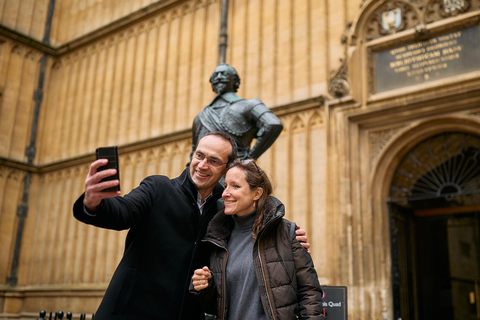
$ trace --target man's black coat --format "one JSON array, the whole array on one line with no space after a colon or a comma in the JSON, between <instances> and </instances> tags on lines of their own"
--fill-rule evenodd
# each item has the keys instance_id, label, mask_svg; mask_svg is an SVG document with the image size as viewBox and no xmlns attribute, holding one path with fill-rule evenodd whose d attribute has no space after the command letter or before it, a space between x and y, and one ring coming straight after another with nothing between
<instances>
[{"instance_id":1,"label":"man's black coat","mask_svg":"<svg viewBox=\"0 0 480 320\"><path fill-rule=\"evenodd\" d=\"M147 177L139 186L123 197L104 199L94 217L85 213L83 203L84 194L76 201L73 208L74 216L82 222L104 228L119 230L130 229L126 238L124 255L113 276L102 301L95 315L95 319L104 320L137 319L204 319L202 309L194 297L188 293L188 287L194 270L208 264L209 255L201 241L205 233L207 225L217 211L217 201L221 196L223 189L218 183L213 192L213 196L208 199L201 215L197 205L197 191L187 168L179 177L172 179L159 175Z\"/></svg>"}]
</instances>

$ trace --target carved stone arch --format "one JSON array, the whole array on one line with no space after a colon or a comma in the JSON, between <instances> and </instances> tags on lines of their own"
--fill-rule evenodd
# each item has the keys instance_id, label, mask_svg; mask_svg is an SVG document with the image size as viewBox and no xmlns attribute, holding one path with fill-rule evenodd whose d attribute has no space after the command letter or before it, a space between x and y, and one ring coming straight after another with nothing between
<instances>
[{"instance_id":1,"label":"carved stone arch","mask_svg":"<svg viewBox=\"0 0 480 320\"><path fill-rule=\"evenodd\" d=\"M148 158L148 154L150 150L147 150L143 149L136 152L135 151L136 157L136 162L135 160L136 165L141 165L145 164Z\"/></svg>"},{"instance_id":2,"label":"carved stone arch","mask_svg":"<svg viewBox=\"0 0 480 320\"><path fill-rule=\"evenodd\" d=\"M53 181L56 185L57 184L63 181L64 179L64 170L59 170L61 171L55 171L53 174Z\"/></svg>"},{"instance_id":3,"label":"carved stone arch","mask_svg":"<svg viewBox=\"0 0 480 320\"><path fill-rule=\"evenodd\" d=\"M89 166L85 165L80 165L82 166L76 166L72 168L72 177L79 177L83 176L83 173L88 171L89 170Z\"/></svg>"},{"instance_id":4,"label":"carved stone arch","mask_svg":"<svg viewBox=\"0 0 480 320\"><path fill-rule=\"evenodd\" d=\"M316 110L310 114L308 118L308 124L309 128L316 128L324 126L325 122L325 117L324 113L318 110Z\"/></svg>"},{"instance_id":5,"label":"carved stone arch","mask_svg":"<svg viewBox=\"0 0 480 320\"><path fill-rule=\"evenodd\" d=\"M194 5L196 10L203 8L206 6L207 2L206 0L195 0L195 1Z\"/></svg>"},{"instance_id":6,"label":"carved stone arch","mask_svg":"<svg viewBox=\"0 0 480 320\"><path fill-rule=\"evenodd\" d=\"M189 139L185 139L181 141L181 142L183 146L184 151L186 154L190 154L192 146L192 141L189 137Z\"/></svg>"},{"instance_id":7,"label":"carved stone arch","mask_svg":"<svg viewBox=\"0 0 480 320\"><path fill-rule=\"evenodd\" d=\"M194 5L193 1L189 1L182 5L181 9L181 13L183 17L184 16L188 14L192 13L195 7L195 3Z\"/></svg>"},{"instance_id":8,"label":"carved stone arch","mask_svg":"<svg viewBox=\"0 0 480 320\"><path fill-rule=\"evenodd\" d=\"M12 46L10 51L12 55L13 54L16 55L23 57L27 51L27 48L25 46L18 44L16 44Z\"/></svg>"},{"instance_id":9,"label":"carved stone arch","mask_svg":"<svg viewBox=\"0 0 480 320\"><path fill-rule=\"evenodd\" d=\"M61 58L57 59L55 59L51 67L52 70L58 70L62 68L63 68L63 59Z\"/></svg>"},{"instance_id":10,"label":"carved stone arch","mask_svg":"<svg viewBox=\"0 0 480 320\"><path fill-rule=\"evenodd\" d=\"M395 227L392 218L394 205L390 201L390 189L397 169L401 162L415 147L428 139L444 133L460 132L480 137L480 120L465 116L443 116L437 118L419 122L406 129L395 137L385 148L373 169L368 189L371 201L372 219L376 223L375 230L380 230L375 240L386 244L379 261L387 261L387 268L383 269L385 279L391 279L385 286L387 291L390 296L388 309L393 310L395 319L400 316L400 306L405 304L405 296L400 293L399 288L409 288L399 276L398 243L400 235L405 235ZM395 215L399 214L395 209Z\"/></svg>"},{"instance_id":11,"label":"carved stone arch","mask_svg":"<svg viewBox=\"0 0 480 320\"><path fill-rule=\"evenodd\" d=\"M29 60L33 62L39 62L42 56L39 52L31 50L28 50L25 55L25 59Z\"/></svg>"},{"instance_id":12,"label":"carved stone arch","mask_svg":"<svg viewBox=\"0 0 480 320\"><path fill-rule=\"evenodd\" d=\"M145 24L146 26L146 30L147 32L158 27L160 21L160 17L156 15L148 19Z\"/></svg>"},{"instance_id":13,"label":"carved stone arch","mask_svg":"<svg viewBox=\"0 0 480 320\"><path fill-rule=\"evenodd\" d=\"M126 167L130 167L133 165L131 164L136 164L136 157L137 159L136 153L130 153L123 155L119 155L119 163L123 163L123 166Z\"/></svg>"},{"instance_id":14,"label":"carved stone arch","mask_svg":"<svg viewBox=\"0 0 480 320\"><path fill-rule=\"evenodd\" d=\"M6 180L8 181L10 181L8 180L17 182L19 181L23 178L25 174L22 174L23 172L19 170L15 169L11 169L13 170L7 170L6 175Z\"/></svg>"},{"instance_id":15,"label":"carved stone arch","mask_svg":"<svg viewBox=\"0 0 480 320\"><path fill-rule=\"evenodd\" d=\"M128 39L128 30L123 30L118 33L114 35L114 43L117 47L120 43L127 41L125 40Z\"/></svg>"},{"instance_id":16,"label":"carved stone arch","mask_svg":"<svg viewBox=\"0 0 480 320\"><path fill-rule=\"evenodd\" d=\"M126 30L125 40L128 41L135 38L141 31L141 26L144 24L142 23L140 24L136 24L130 27Z\"/></svg>"},{"instance_id":17,"label":"carved stone arch","mask_svg":"<svg viewBox=\"0 0 480 320\"><path fill-rule=\"evenodd\" d=\"M92 51L90 50L90 46L86 47L83 47L76 51L76 59L75 59L78 63L82 63L83 62L88 58L89 58Z\"/></svg>"},{"instance_id":18,"label":"carved stone arch","mask_svg":"<svg viewBox=\"0 0 480 320\"><path fill-rule=\"evenodd\" d=\"M480 191L480 136L462 131L447 131L427 138L410 150L397 167L390 188L390 201L408 207L419 209L425 209L434 203L436 207L445 206L480 205L480 201L476 200Z\"/></svg>"},{"instance_id":19,"label":"carved stone arch","mask_svg":"<svg viewBox=\"0 0 480 320\"><path fill-rule=\"evenodd\" d=\"M97 54L103 51L107 48L107 39L106 39L103 38L96 42L96 48Z\"/></svg>"},{"instance_id":20,"label":"carved stone arch","mask_svg":"<svg viewBox=\"0 0 480 320\"><path fill-rule=\"evenodd\" d=\"M379 195L383 200L387 200L391 180L392 180L394 171L397 167L402 157L404 156L416 145L427 138L440 133L454 131L475 134L480 136L480 119L467 116L458 116L454 117L441 117L421 122L416 124L405 130L400 134L396 135L384 149L372 171L371 181L372 191L376 190L377 193L372 193L373 196Z\"/></svg>"},{"instance_id":21,"label":"carved stone arch","mask_svg":"<svg viewBox=\"0 0 480 320\"><path fill-rule=\"evenodd\" d=\"M63 65L66 67L68 67L73 63L74 59L73 55L70 53L64 56L62 56L61 60L63 61Z\"/></svg>"},{"instance_id":22,"label":"carved stone arch","mask_svg":"<svg viewBox=\"0 0 480 320\"><path fill-rule=\"evenodd\" d=\"M97 41L93 43L86 48L85 56L89 58L90 58L95 55L98 54L100 46L100 43Z\"/></svg>"},{"instance_id":23,"label":"carved stone arch","mask_svg":"<svg viewBox=\"0 0 480 320\"><path fill-rule=\"evenodd\" d=\"M296 115L293 119L291 123L291 130L290 130L292 133L302 131L304 131L306 126L305 124L305 120L301 117L298 115Z\"/></svg>"},{"instance_id":24,"label":"carved stone arch","mask_svg":"<svg viewBox=\"0 0 480 320\"><path fill-rule=\"evenodd\" d=\"M108 49L109 49L116 45L118 36L118 34L115 34L109 37L105 40L105 48Z\"/></svg>"},{"instance_id":25,"label":"carved stone arch","mask_svg":"<svg viewBox=\"0 0 480 320\"><path fill-rule=\"evenodd\" d=\"M174 142L172 146L171 153L172 157L179 156L183 155L184 153L184 147L181 142Z\"/></svg>"},{"instance_id":26,"label":"carved stone arch","mask_svg":"<svg viewBox=\"0 0 480 320\"><path fill-rule=\"evenodd\" d=\"M169 22L169 16L166 13L162 14L159 18L159 26L160 26Z\"/></svg>"},{"instance_id":27,"label":"carved stone arch","mask_svg":"<svg viewBox=\"0 0 480 320\"><path fill-rule=\"evenodd\" d=\"M48 173L44 174L46 187L47 186L51 186L49 185L53 184L54 180L54 172L46 172Z\"/></svg>"},{"instance_id":28,"label":"carved stone arch","mask_svg":"<svg viewBox=\"0 0 480 320\"><path fill-rule=\"evenodd\" d=\"M39 187L40 185L39 189L43 189L45 185L46 181L45 174L38 174L37 176Z\"/></svg>"},{"instance_id":29,"label":"carved stone arch","mask_svg":"<svg viewBox=\"0 0 480 320\"><path fill-rule=\"evenodd\" d=\"M64 169L60 171L61 175L62 181L66 181L71 179L73 177L74 169L75 168L70 167L65 169Z\"/></svg>"},{"instance_id":30,"label":"carved stone arch","mask_svg":"<svg viewBox=\"0 0 480 320\"><path fill-rule=\"evenodd\" d=\"M159 156L159 148L157 147L153 147L155 148L148 148L150 149L146 150L145 157L146 163L152 163L158 160Z\"/></svg>"},{"instance_id":31,"label":"carved stone arch","mask_svg":"<svg viewBox=\"0 0 480 320\"><path fill-rule=\"evenodd\" d=\"M150 29L150 25L149 21L141 21L138 25L136 31L137 31L137 35L142 35L140 34L147 33Z\"/></svg>"},{"instance_id":32,"label":"carved stone arch","mask_svg":"<svg viewBox=\"0 0 480 320\"><path fill-rule=\"evenodd\" d=\"M71 56L72 62L78 63L79 60L83 57L84 57L86 48L81 48L80 50L76 50L71 53Z\"/></svg>"},{"instance_id":33,"label":"carved stone arch","mask_svg":"<svg viewBox=\"0 0 480 320\"><path fill-rule=\"evenodd\" d=\"M169 159L170 155L170 151L168 147L164 146L158 146L158 159L162 161Z\"/></svg>"},{"instance_id":34,"label":"carved stone arch","mask_svg":"<svg viewBox=\"0 0 480 320\"><path fill-rule=\"evenodd\" d=\"M4 166L0 166L0 179L2 179L6 178L10 169L9 168Z\"/></svg>"},{"instance_id":35,"label":"carved stone arch","mask_svg":"<svg viewBox=\"0 0 480 320\"><path fill-rule=\"evenodd\" d=\"M167 17L169 23L170 23L175 20L181 17L182 11L181 13L181 8L176 8L167 13L168 16Z\"/></svg>"}]
</instances>

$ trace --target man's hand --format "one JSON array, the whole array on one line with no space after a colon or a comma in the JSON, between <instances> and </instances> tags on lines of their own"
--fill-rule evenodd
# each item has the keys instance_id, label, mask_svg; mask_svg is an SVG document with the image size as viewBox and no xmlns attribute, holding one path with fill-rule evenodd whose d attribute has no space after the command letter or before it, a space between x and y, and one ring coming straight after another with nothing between
<instances>
[{"instance_id":1,"label":"man's hand","mask_svg":"<svg viewBox=\"0 0 480 320\"><path fill-rule=\"evenodd\" d=\"M105 159L99 159L91 164L89 172L85 181L85 194L83 202L86 208L90 212L94 212L101 203L102 199L114 197L119 195L122 193L120 191L116 192L102 192L102 190L107 188L116 186L119 184L119 180L115 180L100 182L103 179L107 177L112 176L116 174L116 169L111 169L105 170L98 172L98 168L107 164L109 160Z\"/></svg>"},{"instance_id":2,"label":"man's hand","mask_svg":"<svg viewBox=\"0 0 480 320\"><path fill-rule=\"evenodd\" d=\"M310 243L309 245L305 230L300 228L301 227L297 225L298 227L295 232L296 232L296 238L305 249L307 249L308 253L312 254L311 253L309 249L310 247Z\"/></svg>"},{"instance_id":3,"label":"man's hand","mask_svg":"<svg viewBox=\"0 0 480 320\"><path fill-rule=\"evenodd\" d=\"M200 291L208 287L209 279L211 278L211 274L208 267L207 268L206 266L201 269L197 269L194 271L194 275L192 277L192 283L196 291Z\"/></svg>"}]
</instances>

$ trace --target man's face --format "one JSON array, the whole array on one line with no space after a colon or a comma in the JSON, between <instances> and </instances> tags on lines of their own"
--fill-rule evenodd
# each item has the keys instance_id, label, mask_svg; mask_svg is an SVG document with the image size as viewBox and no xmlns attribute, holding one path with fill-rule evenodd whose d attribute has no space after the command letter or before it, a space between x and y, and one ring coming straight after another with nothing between
<instances>
[{"instance_id":1,"label":"man's face","mask_svg":"<svg viewBox=\"0 0 480 320\"><path fill-rule=\"evenodd\" d=\"M218 136L210 135L202 138L199 142L195 151L195 153L201 154L204 159L200 160L193 155L190 167L190 174L194 183L198 191L202 196L202 199L209 195L222 176L226 173L227 169L228 155L232 152L232 148L230 142ZM207 159L213 159L222 164L217 167L213 166L208 163Z\"/></svg>"},{"instance_id":2,"label":"man's face","mask_svg":"<svg viewBox=\"0 0 480 320\"><path fill-rule=\"evenodd\" d=\"M235 86L234 81L233 72L228 66L224 65L219 65L215 70L212 75L212 89L218 94L222 94L228 92L235 92L234 84Z\"/></svg>"}]
</instances>

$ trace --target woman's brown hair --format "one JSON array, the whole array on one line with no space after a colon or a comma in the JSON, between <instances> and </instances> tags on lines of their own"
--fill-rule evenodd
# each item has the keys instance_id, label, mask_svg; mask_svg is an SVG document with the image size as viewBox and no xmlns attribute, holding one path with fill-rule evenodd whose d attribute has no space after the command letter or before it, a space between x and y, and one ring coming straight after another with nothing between
<instances>
[{"instance_id":1,"label":"woman's brown hair","mask_svg":"<svg viewBox=\"0 0 480 320\"><path fill-rule=\"evenodd\" d=\"M250 187L252 191L259 187L263 189L263 193L257 201L256 206L257 211L256 216L252 230L252 235L255 240L258 234L261 229L263 223L265 204L268 197L272 192L272 185L270 180L267 174L254 162L256 161L250 159L244 160L236 159L229 167L229 169L236 167L239 168L245 172L245 178Z\"/></svg>"}]
</instances>

